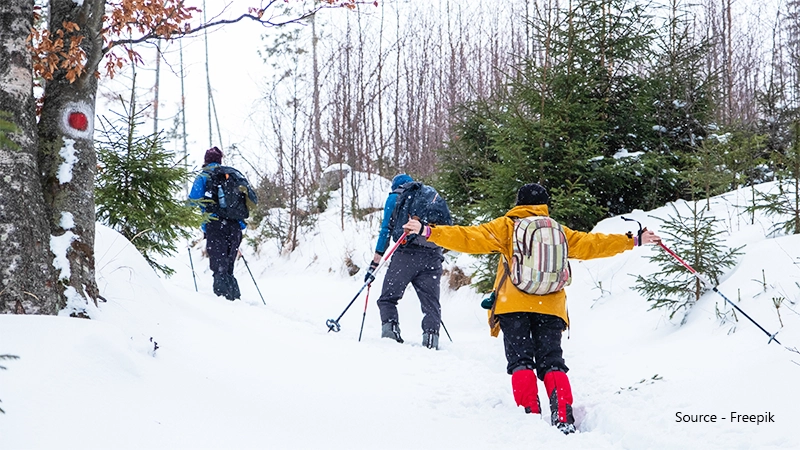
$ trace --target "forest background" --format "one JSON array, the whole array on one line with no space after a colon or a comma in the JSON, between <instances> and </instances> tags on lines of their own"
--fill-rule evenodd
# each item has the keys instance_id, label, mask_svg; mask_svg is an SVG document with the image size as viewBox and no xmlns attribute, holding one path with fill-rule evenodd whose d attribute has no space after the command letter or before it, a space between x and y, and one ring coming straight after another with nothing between
<instances>
[{"instance_id":1,"label":"forest background","mask_svg":"<svg viewBox=\"0 0 800 450\"><path fill-rule=\"evenodd\" d=\"M324 168L338 165L387 177L403 171L438 188L449 202L458 223L469 223L504 213L521 183L538 181L552 192L553 216L573 229L588 230L600 219L638 209L649 210L679 198L697 200L766 181L780 180L773 197L753 194L751 207L783 214L774 232L800 233L798 86L800 82L798 2L764 6L735 4L732 0L660 3L614 0L561 2L520 0L498 3L445 1L433 2L347 2L348 8L325 8L317 14L305 15L310 2L272 2L248 9L262 27L225 51L236 56L260 36L256 59L246 54L237 65L215 63L208 42L244 23L212 28L169 42L151 38L117 38L128 57L108 60L117 64L116 78L101 78L95 130L99 165L92 181L93 149L92 135L80 136L74 148L54 130L62 101L58 95L45 95L39 125L39 157L52 237L70 238L69 271L60 270L59 280L69 277L66 293L40 302L52 313L68 298L97 299L92 267L93 220L81 199L96 185L98 219L126 235L144 253L174 250L177 238L191 236L192 218L154 213L148 202L116 197L122 184L111 176L116 154L133 152L135 145L170 150L151 159L162 166L196 169L203 149L216 144L226 152L228 164L248 169L262 200L252 222L260 225L250 240L255 247L268 240L290 253L296 246L303 227L314 221L326 200ZM183 47L203 42L205 89L189 86ZM2 295L26 299L16 309L39 309L31 299L48 297L41 287L53 284L44 278L27 287L25 279ZM241 4L210 5L189 11L206 23L241 13ZM345 214L362 217L374 211L359 209L357 177L332 177L335 183L349 179L350 205L341 205L342 228ZM61 179L60 157L78 149L76 181ZM39 5L49 18L72 7L84 8L83 2L49 1ZM54 73L61 78L43 85L54 93L71 85L72 68ZM222 86L239 86L244 74L261 87L222 97ZM291 19L278 26L261 19L266 10ZM131 219L151 220L156 215L159 223L130 228ZM179 89L160 87L169 78L180 80ZM46 264L46 256L28 259L31 265ZM157 227L170 232L149 238ZM7 311L16 307L11 299L3 304ZM145 194L162 179L143 186ZM142 125L152 119L152 135ZM162 183L166 195L175 186ZM134 215L130 205L143 204ZM131 178L131 166L120 176ZM113 125L115 112L123 122ZM183 234L171 231L182 224ZM114 218L122 210L128 217Z\"/></svg>"},{"instance_id":2,"label":"forest background","mask_svg":"<svg viewBox=\"0 0 800 450\"><path fill-rule=\"evenodd\" d=\"M262 201L257 221L266 220L261 233L288 252L297 244L297 231L315 217L325 195L323 169L341 162L356 170L388 177L404 171L437 187L448 200L458 223L470 223L505 213L520 183L541 182L553 192L553 215L571 228L588 231L599 219L640 209L649 210L677 199L697 200L766 181L781 180L778 197L767 198L752 191L751 206L789 215L774 231L800 233L796 183L800 169L798 150L798 86L800 82L798 2L758 5L736 3L730 0L649 2L623 0L468 2L442 0L437 2L382 2L377 6L363 5L351 11L326 11L313 20L261 33L261 43L248 40L262 60L243 65L249 79L259 84L257 98L225 98L240 105L235 122L223 127L210 102L206 112L208 145L219 145L257 176ZM373 211L358 209L359 186L351 185L351 205L342 205L342 213L363 216ZM180 139L177 120L172 135ZM198 161L200 150L186 159ZM204 140L193 135L201 149Z\"/></svg>"},{"instance_id":3,"label":"forest background","mask_svg":"<svg viewBox=\"0 0 800 450\"><path fill-rule=\"evenodd\" d=\"M206 117L194 120L194 142L194 152L187 157L196 167L206 145L219 145L258 177L263 198L262 215L277 206L289 211L287 231L299 227L320 192L322 169L341 162L356 170L388 177L403 171L434 185L445 194L461 223L504 213L520 183L538 181L553 191L553 206L559 219L575 229L588 230L601 218L640 209L651 209L678 198L698 199L781 177L792 177L796 145L797 101L799 80L797 2L774 5L736 5L733 1L682 2L589 1L555 2L524 0L494 4L451 1L429 2L381 2L377 8L363 5L352 11L326 11L314 20L264 33L256 49L263 61L247 60L233 77L245 75L260 86L251 98L224 98L241 106L216 116L210 103ZM148 101L154 89L149 87L139 100ZM176 121L172 135L181 140ZM359 186L349 186L357 200ZM225 125L234 109L236 120ZM290 248L293 238L281 237Z\"/></svg>"}]
</instances>

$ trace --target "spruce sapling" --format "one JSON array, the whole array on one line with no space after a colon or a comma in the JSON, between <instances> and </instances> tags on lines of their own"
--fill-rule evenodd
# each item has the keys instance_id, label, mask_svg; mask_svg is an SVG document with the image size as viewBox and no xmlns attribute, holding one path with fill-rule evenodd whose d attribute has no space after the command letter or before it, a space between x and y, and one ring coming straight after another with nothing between
<instances>
[{"instance_id":1,"label":"spruce sapling","mask_svg":"<svg viewBox=\"0 0 800 450\"><path fill-rule=\"evenodd\" d=\"M706 208L698 209L698 202L685 203L689 208L688 214L682 213L673 202L672 206L674 213L659 227L669 246L699 273L716 285L726 269L734 266L741 247L730 249L724 246L719 236L723 231L716 228L714 223L715 219ZM659 271L646 277L637 276L635 289L643 295L651 305L649 309L663 309L667 311L671 320L681 308L687 314L707 289L702 283L681 265L675 263L674 259L665 252L658 252L649 258L661 267Z\"/></svg>"},{"instance_id":2,"label":"spruce sapling","mask_svg":"<svg viewBox=\"0 0 800 450\"><path fill-rule=\"evenodd\" d=\"M156 255L167 255L176 252L176 241L191 237L190 229L199 228L203 218L195 207L178 199L185 183L191 175L173 153L165 149L161 133L141 136L136 129L143 123L143 112L136 109L135 87L123 114L118 114L119 119L113 122L103 117L100 121L100 137L96 142L99 167L96 177L95 192L98 219L125 236L140 252L152 267L168 276L175 272L170 268L155 261Z\"/></svg>"}]
</instances>

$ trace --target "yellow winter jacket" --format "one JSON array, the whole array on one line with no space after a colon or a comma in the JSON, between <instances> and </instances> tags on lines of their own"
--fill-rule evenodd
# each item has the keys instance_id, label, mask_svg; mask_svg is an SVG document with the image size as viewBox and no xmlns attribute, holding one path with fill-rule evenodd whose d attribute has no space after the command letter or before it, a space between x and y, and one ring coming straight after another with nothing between
<instances>
[{"instance_id":1,"label":"yellow winter jacket","mask_svg":"<svg viewBox=\"0 0 800 450\"><path fill-rule=\"evenodd\" d=\"M511 261L513 250L513 237L514 219L532 216L548 216L548 209L546 205L525 205L514 207L503 216L484 224L473 226L431 226L431 233L428 240L444 248L463 253L478 254L501 253L506 261ZM505 271L501 257L494 285L496 294L494 314L518 312L533 312L559 316L569 325L566 304L566 294L564 290L544 295L532 295L519 290L509 279L498 289ZM632 238L624 234L607 234L578 232L562 226L567 239L569 259L588 259L608 257L633 248L634 242ZM499 335L499 328L496 323L492 325L490 312L490 323L493 337Z\"/></svg>"}]
</instances>

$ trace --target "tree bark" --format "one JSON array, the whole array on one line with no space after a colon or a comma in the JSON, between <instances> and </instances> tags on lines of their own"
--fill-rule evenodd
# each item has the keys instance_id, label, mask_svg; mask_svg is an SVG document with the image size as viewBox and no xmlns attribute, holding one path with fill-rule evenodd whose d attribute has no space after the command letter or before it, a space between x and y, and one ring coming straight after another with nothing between
<instances>
[{"instance_id":1,"label":"tree bark","mask_svg":"<svg viewBox=\"0 0 800 450\"><path fill-rule=\"evenodd\" d=\"M26 40L32 25L34 0L4 0L0 5L0 92L0 110L10 114L7 118L17 129L6 137L10 140L0 146L0 238L3 249L0 253L0 313L55 314L62 302L56 284L54 261L50 248L50 238L36 157L37 141L31 54L26 46Z\"/></svg>"},{"instance_id":2,"label":"tree bark","mask_svg":"<svg viewBox=\"0 0 800 450\"><path fill-rule=\"evenodd\" d=\"M99 295L95 277L94 243L95 233L95 206L93 190L96 166L96 155L93 145L94 110L97 87L96 66L85 66L85 73L72 83L66 79L64 70L59 70L45 85L44 101L38 129L39 143L39 159L47 218L53 239L70 242L66 255L55 254L56 260L66 259L69 263L60 268L59 278L64 287L64 295L69 305L69 314L88 318L87 308L89 299L95 303ZM86 52L89 61L100 61L95 56L102 53L102 38L99 32L102 26L102 17L105 4L104 0L85 0L81 6L70 0L51 0L49 28L52 32L61 28L63 22L73 22L81 26L79 31L65 35L65 39L82 34L81 48ZM70 116L85 115L85 123L71 121Z\"/></svg>"}]
</instances>

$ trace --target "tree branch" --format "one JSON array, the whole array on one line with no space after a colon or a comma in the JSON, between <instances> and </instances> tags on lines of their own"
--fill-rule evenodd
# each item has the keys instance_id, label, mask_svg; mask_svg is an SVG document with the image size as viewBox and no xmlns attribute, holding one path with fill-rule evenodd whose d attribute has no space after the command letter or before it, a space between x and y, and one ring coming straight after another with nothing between
<instances>
[{"instance_id":1,"label":"tree branch","mask_svg":"<svg viewBox=\"0 0 800 450\"><path fill-rule=\"evenodd\" d=\"M83 84L88 77L93 77L106 51L103 47L102 24L105 6L105 0L100 1L86 1L81 12L81 17L85 19L84 29L91 43L91 52L87 54L87 60L84 66L87 70L79 77L78 81Z\"/></svg>"},{"instance_id":2,"label":"tree branch","mask_svg":"<svg viewBox=\"0 0 800 450\"><path fill-rule=\"evenodd\" d=\"M171 40L193 35L203 30L219 26L237 23L247 19L257 22L266 27L277 27L300 22L312 16L322 9L333 8L337 6L329 6L321 5L294 18L283 21L273 21L273 18L266 19L257 15L249 13L243 14L234 19L223 19L206 23L186 31L181 31L169 36L160 36L154 30L138 38L109 41L109 43L103 50L104 55L115 46L126 45L132 45L155 39L164 39Z\"/></svg>"}]
</instances>

